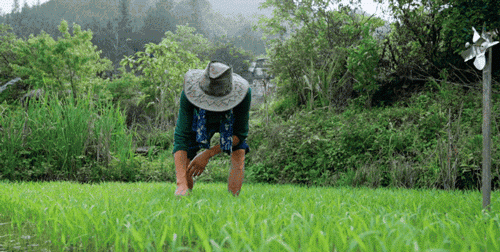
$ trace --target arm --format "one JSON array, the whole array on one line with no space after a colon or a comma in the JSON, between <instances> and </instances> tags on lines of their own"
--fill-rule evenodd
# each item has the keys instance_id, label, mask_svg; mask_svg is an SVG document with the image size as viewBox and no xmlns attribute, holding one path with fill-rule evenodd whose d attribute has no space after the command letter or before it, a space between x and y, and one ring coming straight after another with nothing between
<instances>
[{"instance_id":1,"label":"arm","mask_svg":"<svg viewBox=\"0 0 500 252\"><path fill-rule=\"evenodd\" d=\"M187 153L189 143L192 139L191 127L194 107L187 99L183 91L180 98L180 105L179 112L174 135L174 147L173 151L178 189L178 192L176 189L176 195L184 195L186 189L191 189L193 186L193 181L191 177L187 173L188 164L190 163ZM187 182L187 188L185 188L184 182Z\"/></svg>"},{"instance_id":2,"label":"arm","mask_svg":"<svg viewBox=\"0 0 500 252\"><path fill-rule=\"evenodd\" d=\"M188 143L192 140L193 136L192 129L192 125L194 105L189 102L183 91L182 91L180 99L180 106L176 126L174 136L174 144L173 155L180 150L188 151Z\"/></svg>"},{"instance_id":3,"label":"arm","mask_svg":"<svg viewBox=\"0 0 500 252\"><path fill-rule=\"evenodd\" d=\"M233 109L233 112L235 116L235 122L233 128L233 135L237 136L241 142L245 141L248 135L249 129L249 114L251 103L251 89L249 88L248 92L244 100Z\"/></svg>"},{"instance_id":4,"label":"arm","mask_svg":"<svg viewBox=\"0 0 500 252\"><path fill-rule=\"evenodd\" d=\"M204 170L209 161L209 159L218 154L222 152L220 148L220 144L215 146L198 154L187 166L188 172L188 176L197 176L201 174ZM233 146L236 146L239 142L239 138L233 135Z\"/></svg>"},{"instance_id":5,"label":"arm","mask_svg":"<svg viewBox=\"0 0 500 252\"><path fill-rule=\"evenodd\" d=\"M246 139L248 132L248 124L249 114L251 99L251 92L249 88L247 95L243 101L232 110L235 116L235 122L233 126L233 141L232 146L236 146ZM209 159L218 154L222 152L219 144L199 154L192 160L188 166L188 173L196 176L202 173L208 163ZM245 151L243 149L243 154L241 154L241 150L236 150L238 151L233 152L232 157L237 159L238 166L242 166L244 162ZM241 155L243 158L242 160Z\"/></svg>"},{"instance_id":6,"label":"arm","mask_svg":"<svg viewBox=\"0 0 500 252\"><path fill-rule=\"evenodd\" d=\"M190 160L188 160L187 155L187 151L181 150L180 150L176 152L175 151L174 156L175 166L177 167L181 167L185 169L186 169L188 165Z\"/></svg>"},{"instance_id":7,"label":"arm","mask_svg":"<svg viewBox=\"0 0 500 252\"><path fill-rule=\"evenodd\" d=\"M214 146L207 150L206 151L209 158L210 158L222 152L220 148L220 144L218 144ZM233 135L232 146L237 146L240 142L239 138L235 135Z\"/></svg>"}]
</instances>

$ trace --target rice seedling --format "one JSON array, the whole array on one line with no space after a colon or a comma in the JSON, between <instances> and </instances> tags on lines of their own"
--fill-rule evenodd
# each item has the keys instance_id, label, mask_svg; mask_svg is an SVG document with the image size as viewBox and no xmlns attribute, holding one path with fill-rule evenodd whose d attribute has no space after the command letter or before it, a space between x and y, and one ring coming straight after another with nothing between
<instances>
[{"instance_id":1,"label":"rice seedling","mask_svg":"<svg viewBox=\"0 0 500 252\"><path fill-rule=\"evenodd\" d=\"M170 183L118 183L82 184L67 182L22 183L0 182L0 250L73 251L498 251L500 247L499 193L493 191L491 212L484 212L481 208L481 194L477 191L457 191L350 188L309 188L287 185L245 184L239 197L230 196L224 183L197 183L190 196L179 199L174 196L175 185Z\"/></svg>"}]
</instances>

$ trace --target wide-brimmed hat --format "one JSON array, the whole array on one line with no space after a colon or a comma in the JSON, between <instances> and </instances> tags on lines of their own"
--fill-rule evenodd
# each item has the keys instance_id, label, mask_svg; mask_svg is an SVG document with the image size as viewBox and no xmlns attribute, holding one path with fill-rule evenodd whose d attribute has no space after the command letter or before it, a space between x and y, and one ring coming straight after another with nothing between
<instances>
[{"instance_id":1,"label":"wide-brimmed hat","mask_svg":"<svg viewBox=\"0 0 500 252\"><path fill-rule=\"evenodd\" d=\"M239 75L232 72L232 68L220 62L212 61L207 66L205 70L195 69L190 70L185 74L184 81L184 92L188 100L194 105L204 110L219 112L231 109L239 104L245 97L248 91L249 85L247 81Z\"/></svg>"}]
</instances>

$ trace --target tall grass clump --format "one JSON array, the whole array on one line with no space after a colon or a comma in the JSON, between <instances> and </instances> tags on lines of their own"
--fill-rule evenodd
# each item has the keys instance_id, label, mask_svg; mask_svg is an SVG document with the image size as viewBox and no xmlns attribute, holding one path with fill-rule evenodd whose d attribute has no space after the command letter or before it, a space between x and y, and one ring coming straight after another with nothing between
<instances>
[{"instance_id":1,"label":"tall grass clump","mask_svg":"<svg viewBox=\"0 0 500 252\"><path fill-rule=\"evenodd\" d=\"M119 110L110 103L95 99L90 95L77 100L72 97L63 98L56 95L47 94L37 101L31 100L25 108L5 107L0 115L0 178L12 180L54 180L58 179L81 180L98 180L103 177L114 179L129 179L131 175L126 162L132 158L132 141L126 129L124 118ZM114 160L118 161L120 169L110 169L109 164Z\"/></svg>"}]
</instances>

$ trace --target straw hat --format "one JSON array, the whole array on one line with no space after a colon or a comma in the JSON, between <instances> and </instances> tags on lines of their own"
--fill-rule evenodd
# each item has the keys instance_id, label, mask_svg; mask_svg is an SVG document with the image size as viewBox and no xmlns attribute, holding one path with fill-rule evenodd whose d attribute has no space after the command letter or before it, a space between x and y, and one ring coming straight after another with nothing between
<instances>
[{"instance_id":1,"label":"straw hat","mask_svg":"<svg viewBox=\"0 0 500 252\"><path fill-rule=\"evenodd\" d=\"M188 100L194 105L202 109L210 111L219 112L229 110L238 105L245 97L248 91L249 85L247 81L239 75L232 72L232 68L220 62L212 61L208 65L205 70L196 69L190 70L185 74L184 83L184 92Z\"/></svg>"}]
</instances>

